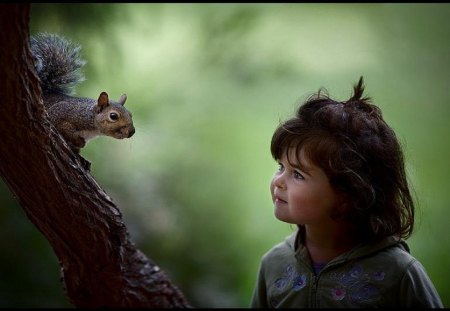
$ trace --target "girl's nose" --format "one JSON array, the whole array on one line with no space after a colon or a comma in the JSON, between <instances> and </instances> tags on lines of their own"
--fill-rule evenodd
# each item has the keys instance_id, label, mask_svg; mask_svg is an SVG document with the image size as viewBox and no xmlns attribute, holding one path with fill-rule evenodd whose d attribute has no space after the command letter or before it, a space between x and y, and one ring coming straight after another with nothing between
<instances>
[{"instance_id":1,"label":"girl's nose","mask_svg":"<svg viewBox=\"0 0 450 311\"><path fill-rule=\"evenodd\" d=\"M273 181L272 182L274 186L281 189L285 189L286 187L285 181L284 179L284 175L282 172L281 174L277 174L273 177Z\"/></svg>"}]
</instances>

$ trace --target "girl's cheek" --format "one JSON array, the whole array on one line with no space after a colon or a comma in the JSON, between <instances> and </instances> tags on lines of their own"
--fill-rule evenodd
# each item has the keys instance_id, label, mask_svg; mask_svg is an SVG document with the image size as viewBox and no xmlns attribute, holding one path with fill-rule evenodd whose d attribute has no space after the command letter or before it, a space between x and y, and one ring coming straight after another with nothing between
<instances>
[{"instance_id":1,"label":"girl's cheek","mask_svg":"<svg viewBox=\"0 0 450 311\"><path fill-rule=\"evenodd\" d=\"M270 183L270 193L273 194L275 188L274 179L273 177Z\"/></svg>"}]
</instances>

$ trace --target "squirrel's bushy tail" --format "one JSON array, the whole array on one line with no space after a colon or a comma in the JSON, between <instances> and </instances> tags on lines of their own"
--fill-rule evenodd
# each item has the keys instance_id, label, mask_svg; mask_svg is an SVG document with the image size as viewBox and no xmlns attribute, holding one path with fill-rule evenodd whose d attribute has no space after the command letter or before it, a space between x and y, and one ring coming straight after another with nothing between
<instances>
[{"instance_id":1,"label":"squirrel's bushy tail","mask_svg":"<svg viewBox=\"0 0 450 311\"><path fill-rule=\"evenodd\" d=\"M81 46L59 35L46 33L40 33L31 37L31 49L35 63L36 70L40 79L41 88L45 92L58 93L62 93L70 95L74 94L74 87L79 83L85 80L84 74L81 72L81 68L87 63L82 59L80 54Z\"/></svg>"}]
</instances>

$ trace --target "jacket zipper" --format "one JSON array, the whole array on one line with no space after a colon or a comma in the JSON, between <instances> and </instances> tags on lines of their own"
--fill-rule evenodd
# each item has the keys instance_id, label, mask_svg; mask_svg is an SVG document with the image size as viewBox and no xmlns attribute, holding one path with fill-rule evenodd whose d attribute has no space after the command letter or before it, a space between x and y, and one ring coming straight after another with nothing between
<instances>
[{"instance_id":1,"label":"jacket zipper","mask_svg":"<svg viewBox=\"0 0 450 311\"><path fill-rule=\"evenodd\" d=\"M311 299L311 307L316 307L317 303L316 302L317 292L318 276L314 275L313 274L312 281Z\"/></svg>"}]
</instances>

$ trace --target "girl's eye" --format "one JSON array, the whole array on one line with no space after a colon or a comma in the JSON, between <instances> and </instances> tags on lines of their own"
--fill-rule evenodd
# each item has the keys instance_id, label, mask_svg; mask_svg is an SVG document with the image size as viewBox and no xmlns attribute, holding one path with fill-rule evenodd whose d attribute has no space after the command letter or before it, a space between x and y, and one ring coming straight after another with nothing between
<instances>
[{"instance_id":1,"label":"girl's eye","mask_svg":"<svg viewBox=\"0 0 450 311\"><path fill-rule=\"evenodd\" d=\"M294 171L294 172L293 174L295 179L299 179L302 180L304 179L303 175L299 172L298 171Z\"/></svg>"},{"instance_id":2,"label":"girl's eye","mask_svg":"<svg viewBox=\"0 0 450 311\"><path fill-rule=\"evenodd\" d=\"M279 163L278 164L278 172L282 172L284 169L284 168L283 164Z\"/></svg>"}]
</instances>

